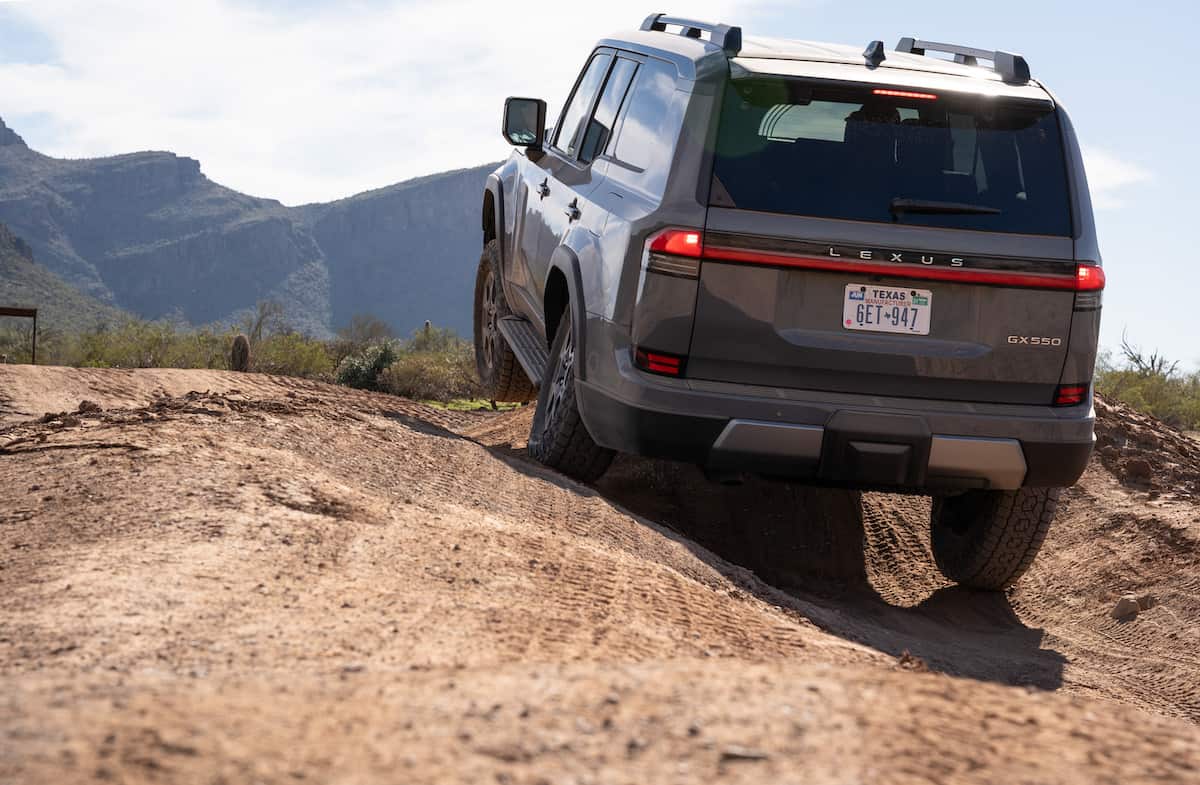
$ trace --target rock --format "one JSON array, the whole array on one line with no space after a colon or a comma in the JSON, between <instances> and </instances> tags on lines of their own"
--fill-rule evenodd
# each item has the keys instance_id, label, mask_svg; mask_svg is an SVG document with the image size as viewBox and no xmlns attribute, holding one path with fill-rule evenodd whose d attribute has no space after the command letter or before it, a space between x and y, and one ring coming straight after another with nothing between
<instances>
[{"instance_id":1,"label":"rock","mask_svg":"<svg viewBox=\"0 0 1200 785\"><path fill-rule=\"evenodd\" d=\"M6 146L27 147L24 141L18 134L7 127L2 119L0 121L0 147Z\"/></svg>"},{"instance_id":2,"label":"rock","mask_svg":"<svg viewBox=\"0 0 1200 785\"><path fill-rule=\"evenodd\" d=\"M1153 467L1146 459L1133 457L1126 460L1123 468L1124 474L1124 478L1127 482L1142 483L1148 483L1152 480L1153 472Z\"/></svg>"},{"instance_id":3,"label":"rock","mask_svg":"<svg viewBox=\"0 0 1200 785\"><path fill-rule=\"evenodd\" d=\"M929 672L928 664L921 658L906 650L902 652L893 668L915 672Z\"/></svg>"},{"instance_id":4,"label":"rock","mask_svg":"<svg viewBox=\"0 0 1200 785\"><path fill-rule=\"evenodd\" d=\"M89 400L82 400L77 409L77 413L83 414L92 413L96 413L102 411L102 407L98 404Z\"/></svg>"},{"instance_id":5,"label":"rock","mask_svg":"<svg viewBox=\"0 0 1200 785\"><path fill-rule=\"evenodd\" d=\"M734 745L724 748L720 755L720 762L745 761L760 761L769 759L769 753L758 750Z\"/></svg>"},{"instance_id":6,"label":"rock","mask_svg":"<svg viewBox=\"0 0 1200 785\"><path fill-rule=\"evenodd\" d=\"M1139 610L1144 611L1154 607L1157 603L1156 596L1149 594L1140 594L1136 599Z\"/></svg>"},{"instance_id":7,"label":"rock","mask_svg":"<svg viewBox=\"0 0 1200 785\"><path fill-rule=\"evenodd\" d=\"M1125 594L1120 598L1111 612L1111 616L1115 619L1121 621L1129 621L1136 618L1141 608L1136 594Z\"/></svg>"}]
</instances>

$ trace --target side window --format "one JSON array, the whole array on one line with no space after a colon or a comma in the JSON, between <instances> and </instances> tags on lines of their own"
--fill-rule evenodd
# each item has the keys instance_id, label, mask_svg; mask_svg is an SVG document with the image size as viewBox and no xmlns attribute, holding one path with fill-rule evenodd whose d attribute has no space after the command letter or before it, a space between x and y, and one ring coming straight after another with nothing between
<instances>
[{"instance_id":1,"label":"side window","mask_svg":"<svg viewBox=\"0 0 1200 785\"><path fill-rule=\"evenodd\" d=\"M564 110L562 118L556 130L553 146L572 158L578 151L583 131L584 121L589 114L597 94L601 87L604 77L613 58L611 54L601 53L593 56L576 87L573 94Z\"/></svg>"},{"instance_id":2,"label":"side window","mask_svg":"<svg viewBox=\"0 0 1200 785\"><path fill-rule=\"evenodd\" d=\"M637 70L637 77L632 85L612 156L631 173L621 178L654 196L661 196L682 124L682 103L674 100L676 71L673 65L654 59L649 59Z\"/></svg>"},{"instance_id":3,"label":"side window","mask_svg":"<svg viewBox=\"0 0 1200 785\"><path fill-rule=\"evenodd\" d=\"M637 68L637 63L628 59L618 58L609 75L599 102L583 136L579 152L579 160L584 163L589 163L606 150L611 137L615 121Z\"/></svg>"}]
</instances>

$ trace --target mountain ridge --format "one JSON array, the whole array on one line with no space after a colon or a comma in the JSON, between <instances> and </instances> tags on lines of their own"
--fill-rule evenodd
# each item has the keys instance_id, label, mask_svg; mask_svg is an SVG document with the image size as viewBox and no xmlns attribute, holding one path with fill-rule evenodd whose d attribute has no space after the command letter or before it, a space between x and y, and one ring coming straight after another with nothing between
<instances>
[{"instance_id":1,"label":"mountain ridge","mask_svg":"<svg viewBox=\"0 0 1200 785\"><path fill-rule=\"evenodd\" d=\"M53 325L58 329L73 331L85 330L120 321L125 315L119 310L78 291L35 261L31 247L0 222L0 307L38 307L41 326Z\"/></svg>"},{"instance_id":2,"label":"mountain ridge","mask_svg":"<svg viewBox=\"0 0 1200 785\"><path fill-rule=\"evenodd\" d=\"M479 195L492 164L427 175L325 203L287 206L277 200L247 195L208 179L198 160L170 152L142 151L91 159L56 159L33 150L0 119L0 218L29 243L39 264L92 298L147 318L180 315L191 324L233 323L263 299L279 301L292 327L323 338L358 312L374 313L403 335L429 319L465 334L470 329L472 284L481 241L478 213Z\"/></svg>"}]
</instances>

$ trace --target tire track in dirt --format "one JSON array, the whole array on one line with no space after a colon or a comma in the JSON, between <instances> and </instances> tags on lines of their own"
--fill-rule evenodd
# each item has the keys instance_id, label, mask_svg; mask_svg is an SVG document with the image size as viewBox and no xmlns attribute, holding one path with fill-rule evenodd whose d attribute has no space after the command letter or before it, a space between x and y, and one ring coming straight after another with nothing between
<instances>
[{"instance_id":1,"label":"tire track in dirt","mask_svg":"<svg viewBox=\"0 0 1200 785\"><path fill-rule=\"evenodd\" d=\"M867 493L859 501L849 492L806 488L752 480L737 488L714 486L690 466L622 457L598 487L612 500L695 539L788 591L793 607L828 631L895 656L910 652L943 672L1015 685L1099 695L1200 723L1196 621L1200 619L1200 600L1193 577L1200 562L1200 510L1187 497L1158 502L1157 512L1146 514L1145 495L1123 488L1101 467L1092 469L1081 486L1070 491L1039 559L1025 579L1005 595L981 594L953 587L936 569L928 541L929 500L923 497ZM529 414L517 411L472 430L474 437L516 455L523 447ZM1150 590L1160 605L1132 623L1117 623L1107 613L1122 591ZM1123 556L1132 525L1143 543L1133 556ZM1064 609L1062 591L1088 599ZM1111 564L1124 562L1138 578L1131 581Z\"/></svg>"},{"instance_id":2,"label":"tire track in dirt","mask_svg":"<svg viewBox=\"0 0 1200 785\"><path fill-rule=\"evenodd\" d=\"M529 411L484 416L442 412L399 399L294 380L209 372L72 372L41 368L0 373L0 383L37 409L70 411L88 397L106 409L39 423L0 424L0 443L54 448L0 455L0 615L0 780L32 783L98 780L245 781L358 780L537 782L609 777L615 781L943 781L1184 782L1200 774L1200 728L1165 715L1195 721L1195 547L1194 509L1120 487L1101 467L1071 497L1042 562L1009 595L970 593L945 585L928 555L925 500L752 481L737 489L712 486L692 467L622 458L597 488L582 487L521 457ZM1156 591L1160 604L1120 628L1105 617L1114 592ZM99 439L139 445L125 452L81 449Z\"/></svg>"}]
</instances>

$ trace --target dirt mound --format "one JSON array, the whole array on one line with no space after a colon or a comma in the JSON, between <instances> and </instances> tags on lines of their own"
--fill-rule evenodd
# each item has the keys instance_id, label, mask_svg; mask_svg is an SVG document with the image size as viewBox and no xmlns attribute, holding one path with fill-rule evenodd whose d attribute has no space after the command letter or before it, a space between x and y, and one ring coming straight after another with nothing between
<instances>
[{"instance_id":1,"label":"dirt mound","mask_svg":"<svg viewBox=\"0 0 1200 785\"><path fill-rule=\"evenodd\" d=\"M1096 430L1098 456L1103 465L1125 485L1158 493L1169 492L1191 499L1200 498L1200 442L1148 415L1140 413L1121 403L1096 396L1097 419Z\"/></svg>"},{"instance_id":2,"label":"dirt mound","mask_svg":"<svg viewBox=\"0 0 1200 785\"><path fill-rule=\"evenodd\" d=\"M528 463L522 455L529 410L493 415L447 413L391 397L251 374L78 371L0 367L10 420L0 431L0 777L2 782L595 781L1182 782L1200 778L1200 669L1194 620L1200 617L1200 518L1193 503L1124 488L1099 464L1070 495L1041 559L1009 595L979 595L949 587L937 575L927 548L926 500L822 491L760 481L732 489L710 485L690 466L622 458L598 488L584 487ZM1157 599L1128 622L1111 618L1113 605L1128 592Z\"/></svg>"}]
</instances>

